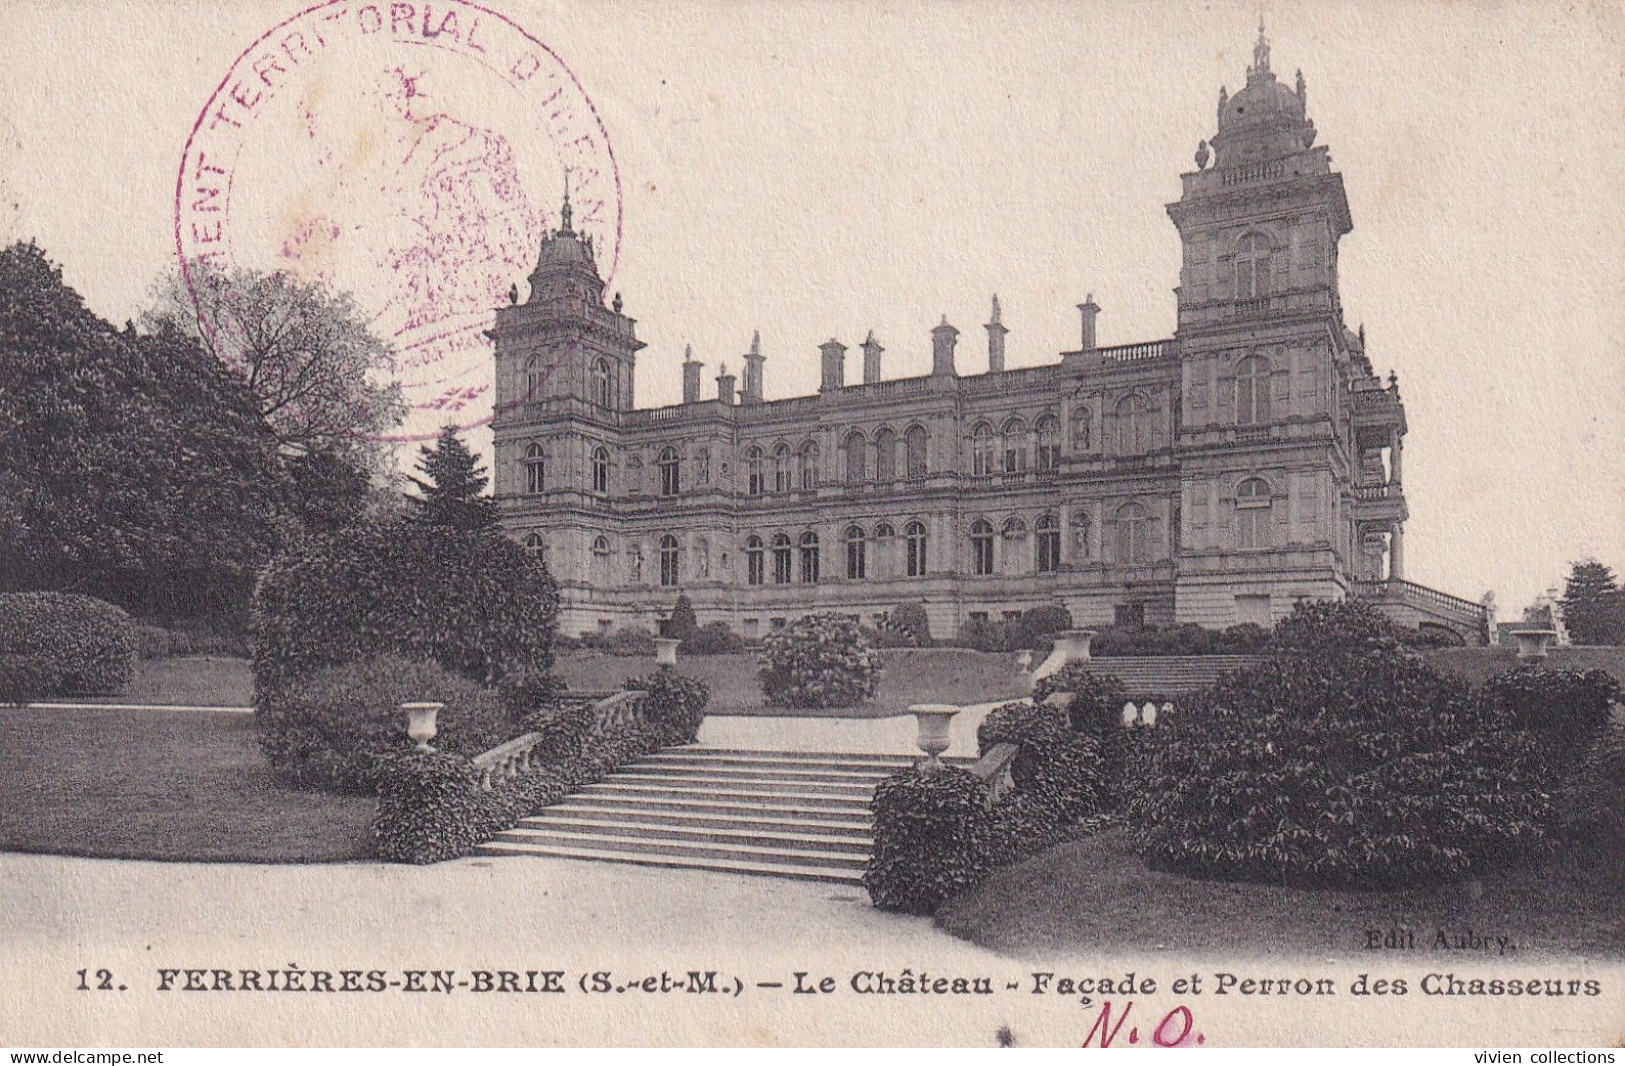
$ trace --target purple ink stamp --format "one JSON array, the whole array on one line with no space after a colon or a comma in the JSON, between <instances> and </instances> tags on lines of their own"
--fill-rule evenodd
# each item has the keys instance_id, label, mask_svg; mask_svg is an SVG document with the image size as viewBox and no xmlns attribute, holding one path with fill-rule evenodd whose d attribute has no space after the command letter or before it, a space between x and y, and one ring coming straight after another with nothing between
<instances>
[{"instance_id":1,"label":"purple ink stamp","mask_svg":"<svg viewBox=\"0 0 1625 1066\"><path fill-rule=\"evenodd\" d=\"M491 421L493 357L486 333L515 280L529 273L566 183L575 212L574 229L590 238L611 281L618 261L622 208L618 173L606 129L579 81L556 53L504 15L466 0L358 4L335 0L306 9L267 31L238 57L198 116L187 142L175 186L175 247L189 287L193 262L284 272L352 294L378 335L396 350L396 376L411 412L389 441L428 440L448 421L468 429Z\"/></svg>"}]
</instances>

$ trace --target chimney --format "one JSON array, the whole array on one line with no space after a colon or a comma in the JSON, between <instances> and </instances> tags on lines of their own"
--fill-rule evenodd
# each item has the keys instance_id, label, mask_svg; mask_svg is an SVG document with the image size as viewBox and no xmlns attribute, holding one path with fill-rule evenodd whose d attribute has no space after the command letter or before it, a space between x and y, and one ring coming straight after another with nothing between
<instances>
[{"instance_id":1,"label":"chimney","mask_svg":"<svg viewBox=\"0 0 1625 1066\"><path fill-rule=\"evenodd\" d=\"M745 366L741 401L745 403L761 403L763 399L763 367L765 359L760 350L760 336L758 330L753 335L750 351L744 356Z\"/></svg>"},{"instance_id":2,"label":"chimney","mask_svg":"<svg viewBox=\"0 0 1625 1066\"><path fill-rule=\"evenodd\" d=\"M1096 318L1101 309L1094 302L1091 293L1086 298L1086 302L1078 305L1082 318L1082 351L1094 351L1097 347Z\"/></svg>"},{"instance_id":3,"label":"chimney","mask_svg":"<svg viewBox=\"0 0 1625 1066\"><path fill-rule=\"evenodd\" d=\"M683 365L683 403L690 404L698 402L700 398L701 375L702 363L694 360L691 345L685 348L685 359Z\"/></svg>"},{"instance_id":4,"label":"chimney","mask_svg":"<svg viewBox=\"0 0 1625 1066\"><path fill-rule=\"evenodd\" d=\"M725 362L717 378L718 392L718 400L724 406L730 407L734 405L735 399L735 375L729 374Z\"/></svg>"},{"instance_id":5,"label":"chimney","mask_svg":"<svg viewBox=\"0 0 1625 1066\"><path fill-rule=\"evenodd\" d=\"M933 343L933 363L932 376L956 376L954 361L954 353L958 331L948 323L944 314L940 325L932 329Z\"/></svg>"},{"instance_id":6,"label":"chimney","mask_svg":"<svg viewBox=\"0 0 1625 1066\"><path fill-rule=\"evenodd\" d=\"M988 333L988 372L1002 372L1005 368L1005 335L1009 332L1001 323L1001 310L999 300L996 294L992 297L992 307L991 320L985 327Z\"/></svg>"},{"instance_id":7,"label":"chimney","mask_svg":"<svg viewBox=\"0 0 1625 1066\"><path fill-rule=\"evenodd\" d=\"M884 349L875 339L871 329L868 334L862 346L863 356L863 383L869 384L880 382L882 376L881 355Z\"/></svg>"},{"instance_id":8,"label":"chimney","mask_svg":"<svg viewBox=\"0 0 1625 1066\"><path fill-rule=\"evenodd\" d=\"M844 362L846 346L832 338L820 346L822 375L820 391L833 391L841 389L844 384Z\"/></svg>"}]
</instances>

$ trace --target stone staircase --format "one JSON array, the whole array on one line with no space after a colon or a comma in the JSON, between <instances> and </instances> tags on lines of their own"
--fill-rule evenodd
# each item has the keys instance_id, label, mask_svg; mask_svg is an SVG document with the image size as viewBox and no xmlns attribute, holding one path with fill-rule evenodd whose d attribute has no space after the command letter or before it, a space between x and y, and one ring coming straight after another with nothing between
<instances>
[{"instance_id":1,"label":"stone staircase","mask_svg":"<svg viewBox=\"0 0 1625 1066\"><path fill-rule=\"evenodd\" d=\"M858 885L872 847L872 824L868 805L878 782L914 764L917 757L847 753L761 751L689 746L653 754L525 819L478 849L484 855L530 855L757 874Z\"/></svg>"},{"instance_id":2,"label":"stone staircase","mask_svg":"<svg viewBox=\"0 0 1625 1066\"><path fill-rule=\"evenodd\" d=\"M1251 655L1208 655L1204 656L1126 656L1094 657L1082 664L1091 672L1115 675L1122 681L1130 697L1143 699L1150 696L1173 697L1187 695L1209 687L1221 675L1262 661L1263 657Z\"/></svg>"}]
</instances>

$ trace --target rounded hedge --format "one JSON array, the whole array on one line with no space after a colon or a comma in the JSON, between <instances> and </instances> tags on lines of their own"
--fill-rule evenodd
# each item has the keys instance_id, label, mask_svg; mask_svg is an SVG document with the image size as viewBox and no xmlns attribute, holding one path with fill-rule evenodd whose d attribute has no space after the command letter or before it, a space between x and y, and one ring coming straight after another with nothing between
<instances>
[{"instance_id":1,"label":"rounded hedge","mask_svg":"<svg viewBox=\"0 0 1625 1066\"><path fill-rule=\"evenodd\" d=\"M943 902L979 884L991 868L998 848L997 831L987 783L966 770L945 766L933 770L917 768L888 777L877 787L870 808L874 816L874 846L862 881L876 907L914 914L932 914Z\"/></svg>"},{"instance_id":2,"label":"rounded hedge","mask_svg":"<svg viewBox=\"0 0 1625 1066\"><path fill-rule=\"evenodd\" d=\"M640 707L641 718L660 735L662 745L692 744L696 742L710 691L703 680L663 667L649 674L628 678L623 685L624 690L646 693Z\"/></svg>"},{"instance_id":3,"label":"rounded hedge","mask_svg":"<svg viewBox=\"0 0 1625 1066\"><path fill-rule=\"evenodd\" d=\"M1530 854L1545 836L1552 805L1535 738L1456 678L1439 674L1403 646L1395 628L1362 604L1304 604L1277 629L1277 653L1267 662L1227 675L1205 693L1183 700L1178 714L1163 718L1136 751L1130 812L1144 856L1154 866L1205 876L1321 886L1393 886L1464 877L1511 864Z\"/></svg>"},{"instance_id":4,"label":"rounded hedge","mask_svg":"<svg viewBox=\"0 0 1625 1066\"><path fill-rule=\"evenodd\" d=\"M874 696L883 668L870 636L850 617L833 614L814 614L803 617L765 638L759 660L759 677L765 697L771 704L801 708L849 707Z\"/></svg>"},{"instance_id":5,"label":"rounded hedge","mask_svg":"<svg viewBox=\"0 0 1625 1066\"><path fill-rule=\"evenodd\" d=\"M50 690L32 693L32 697L108 695L121 691L133 674L137 648L135 625L124 610L108 602L83 594L55 592L0 593L0 653L29 657L41 662L31 684L50 683Z\"/></svg>"},{"instance_id":6,"label":"rounded hedge","mask_svg":"<svg viewBox=\"0 0 1625 1066\"><path fill-rule=\"evenodd\" d=\"M357 527L331 538L317 540L272 562L262 574L251 603L255 691L259 699L318 669L389 653L433 663L482 684L496 684L512 672L545 673L552 668L557 609L556 587L544 568L515 543L501 536L403 521Z\"/></svg>"}]
</instances>

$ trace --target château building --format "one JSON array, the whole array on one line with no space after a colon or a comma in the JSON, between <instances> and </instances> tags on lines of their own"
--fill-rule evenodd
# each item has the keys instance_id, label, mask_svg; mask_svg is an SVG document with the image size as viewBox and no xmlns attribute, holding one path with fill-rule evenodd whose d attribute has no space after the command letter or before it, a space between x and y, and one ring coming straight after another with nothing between
<instances>
[{"instance_id":1,"label":"ch\u00e2teau building","mask_svg":"<svg viewBox=\"0 0 1625 1066\"><path fill-rule=\"evenodd\" d=\"M768 400L764 386L769 360L757 337L744 355L742 381L723 368L710 393L691 354L683 364L683 403L651 410L635 406L636 328L617 295L608 306L591 242L573 231L568 199L529 279L528 298L496 312L495 480L506 531L546 559L561 589L561 626L568 633L656 623L685 592L703 623L722 619L748 638L812 611L840 611L874 622L905 601L925 604L936 636L951 635L972 618L999 619L1041 604L1064 603L1077 624L1273 623L1299 600L1370 596L1405 624L1435 626L1469 642L1481 639L1484 615L1478 605L1404 581L1403 405L1397 381L1375 377L1361 334L1346 328L1338 290L1339 240L1353 228L1343 183L1307 114L1305 81L1279 82L1261 32L1243 89L1218 101L1216 134L1199 146L1180 198L1166 208L1184 246L1173 338L1100 348L1093 297L1081 304L1080 346L1041 366L1006 369L1006 329L995 297L975 356L946 318L932 330L930 375L887 380L881 344L870 334L856 354L834 339L819 346L823 381L817 395ZM847 361L861 358L861 379L848 383Z\"/></svg>"}]
</instances>

